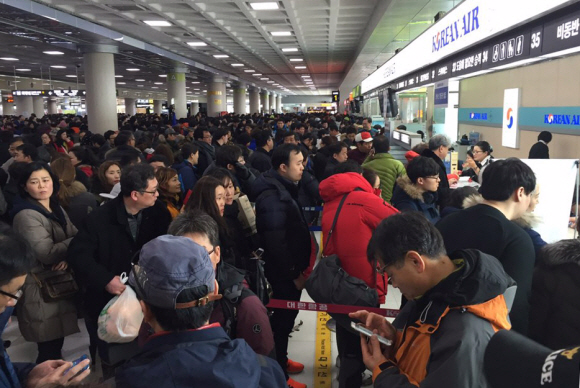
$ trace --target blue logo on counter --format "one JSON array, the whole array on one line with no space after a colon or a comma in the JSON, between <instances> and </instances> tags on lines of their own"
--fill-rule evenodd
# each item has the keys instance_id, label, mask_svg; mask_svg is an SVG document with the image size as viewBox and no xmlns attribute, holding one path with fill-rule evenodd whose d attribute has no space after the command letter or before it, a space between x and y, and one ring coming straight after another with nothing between
<instances>
[{"instance_id":1,"label":"blue logo on counter","mask_svg":"<svg viewBox=\"0 0 580 388\"><path fill-rule=\"evenodd\" d=\"M580 126L580 115L558 115L548 114L544 116L544 124L555 125L571 125Z\"/></svg>"},{"instance_id":2,"label":"blue logo on counter","mask_svg":"<svg viewBox=\"0 0 580 388\"><path fill-rule=\"evenodd\" d=\"M488 120L488 114L486 113L470 113L470 116L469 116L471 120Z\"/></svg>"}]
</instances>

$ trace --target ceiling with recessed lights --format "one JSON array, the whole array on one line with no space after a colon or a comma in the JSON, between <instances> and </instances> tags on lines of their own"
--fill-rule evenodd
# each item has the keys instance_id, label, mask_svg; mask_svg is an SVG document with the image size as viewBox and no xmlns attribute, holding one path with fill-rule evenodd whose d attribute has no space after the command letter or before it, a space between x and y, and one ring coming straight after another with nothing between
<instances>
[{"instance_id":1,"label":"ceiling with recessed lights","mask_svg":"<svg viewBox=\"0 0 580 388\"><path fill-rule=\"evenodd\" d=\"M40 78L44 81L49 78L62 81L83 83L82 54L76 53L79 46L94 43L112 43L119 46L119 54L114 57L118 88L147 90L157 94L166 90L163 76L180 61L188 68L187 81L188 95L201 96L214 75L222 76L232 87L240 82L283 94L328 95L346 81L361 82L370 66L374 66L385 47L405 45L395 42L409 23L425 17L430 20L437 11L450 9L460 1L444 0L283 0L276 1L208 0L48 0L20 0L15 7L0 4L0 74ZM72 16L90 22L91 28L67 20ZM369 44L380 51L373 56L369 51ZM413 32L429 27L418 25ZM16 61L1 60L10 57L20 59Z\"/></svg>"}]
</instances>

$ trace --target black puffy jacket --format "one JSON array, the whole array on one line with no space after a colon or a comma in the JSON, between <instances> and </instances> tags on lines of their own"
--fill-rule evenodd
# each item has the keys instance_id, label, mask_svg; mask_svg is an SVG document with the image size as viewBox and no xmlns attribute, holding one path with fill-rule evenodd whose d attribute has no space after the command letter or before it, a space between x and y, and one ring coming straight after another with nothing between
<instances>
[{"instance_id":1,"label":"black puffy jacket","mask_svg":"<svg viewBox=\"0 0 580 388\"><path fill-rule=\"evenodd\" d=\"M253 194L256 199L256 224L261 244L264 249L265 267L266 275L271 282L296 279L309 265L311 249L311 239L309 229L299 204L297 203L299 187L281 176L274 169L266 172L253 183Z\"/></svg>"}]
</instances>

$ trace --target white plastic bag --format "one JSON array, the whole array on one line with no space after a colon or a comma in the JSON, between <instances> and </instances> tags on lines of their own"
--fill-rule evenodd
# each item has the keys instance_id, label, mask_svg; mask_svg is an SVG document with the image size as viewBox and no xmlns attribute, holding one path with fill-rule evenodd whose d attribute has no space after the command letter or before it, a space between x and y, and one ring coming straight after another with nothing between
<instances>
[{"instance_id":1,"label":"white plastic bag","mask_svg":"<svg viewBox=\"0 0 580 388\"><path fill-rule=\"evenodd\" d=\"M121 295L116 296L108 302L101 312L98 319L98 337L102 340L109 343L125 343L133 341L138 335L143 319L143 315L140 304L134 291L128 284Z\"/></svg>"}]
</instances>

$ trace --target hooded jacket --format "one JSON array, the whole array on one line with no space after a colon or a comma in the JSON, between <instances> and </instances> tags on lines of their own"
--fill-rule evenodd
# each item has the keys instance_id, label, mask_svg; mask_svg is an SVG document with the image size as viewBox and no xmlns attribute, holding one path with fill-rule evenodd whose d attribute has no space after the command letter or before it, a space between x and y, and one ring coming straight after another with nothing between
<instances>
[{"instance_id":1,"label":"hooded jacket","mask_svg":"<svg viewBox=\"0 0 580 388\"><path fill-rule=\"evenodd\" d=\"M166 332L158 333L149 338L142 351L117 370L115 381L117 387L132 388L142 387L173 388L199 387L242 388L252 387L261 388L277 388L286 386L286 380L281 369L275 360L255 353L245 341L240 339L231 340L219 325L212 325L206 328L179 332Z\"/></svg>"},{"instance_id":2,"label":"hooded jacket","mask_svg":"<svg viewBox=\"0 0 580 388\"><path fill-rule=\"evenodd\" d=\"M442 159L438 156L431 150L427 148L421 154L421 156L428 157L434 160L440 167L439 172L439 176L440 180L437 192L438 197L437 202L439 204L445 204L446 201L449 194L450 187L449 182L447 176L447 172L446 167Z\"/></svg>"},{"instance_id":3,"label":"hooded jacket","mask_svg":"<svg viewBox=\"0 0 580 388\"><path fill-rule=\"evenodd\" d=\"M484 353L491 336L501 329L510 329L506 301L503 295L508 287L515 285L514 281L506 274L498 260L477 250L464 250L455 252L449 256L458 269L419 298L408 302L393 323L398 332L394 344L396 352L391 366L383 370L378 367L373 372L374 388L414 388L418 386L422 388L484 388L489 387L483 372Z\"/></svg>"},{"instance_id":4,"label":"hooded jacket","mask_svg":"<svg viewBox=\"0 0 580 388\"><path fill-rule=\"evenodd\" d=\"M328 245L324 247L324 255L337 254L340 259L341 266L348 274L364 281L368 286L377 290L380 302L384 303L385 296L387 291L386 280L383 276L377 274L367 258L366 249L374 230L383 219L397 213L397 210L372 192L372 186L358 173L343 173L334 175L320 183L320 194L325 203L322 215L322 224L323 240L325 244L339 204L344 195L348 193L348 197L344 203ZM358 187L359 191L355 191Z\"/></svg>"},{"instance_id":5,"label":"hooded jacket","mask_svg":"<svg viewBox=\"0 0 580 388\"><path fill-rule=\"evenodd\" d=\"M523 334L527 333L529 310L529 302L535 257L533 246L529 235L513 222L507 219L503 213L494 207L482 203L459 211L449 215L440 221L436 226L443 236L446 248L448 252L466 248L478 249L498 259L503 266L507 274L515 280L518 286L513 306L510 312L510 319L514 330Z\"/></svg>"},{"instance_id":6,"label":"hooded jacket","mask_svg":"<svg viewBox=\"0 0 580 388\"><path fill-rule=\"evenodd\" d=\"M384 200L390 203L392 197L396 179L406 175L406 170L402 163L394 158L390 153L379 153L372 156L368 157L362 166L365 168L375 171L380 178L381 196Z\"/></svg>"},{"instance_id":7,"label":"hooded jacket","mask_svg":"<svg viewBox=\"0 0 580 388\"><path fill-rule=\"evenodd\" d=\"M308 226L298 202L298 186L279 175L276 171L272 169L257 178L252 187L254 198L256 198L256 226L264 252L266 277L272 282L295 279L309 266L311 249L311 240Z\"/></svg>"},{"instance_id":8,"label":"hooded jacket","mask_svg":"<svg viewBox=\"0 0 580 388\"><path fill-rule=\"evenodd\" d=\"M198 177L200 177L215 159L215 151L214 146L207 143L199 140L194 142L199 148L200 152L198 161L197 168Z\"/></svg>"},{"instance_id":9,"label":"hooded jacket","mask_svg":"<svg viewBox=\"0 0 580 388\"><path fill-rule=\"evenodd\" d=\"M187 160L185 160L180 163L173 166L173 167L178 173L181 179L183 186L183 192L186 193L190 190L192 190L197 181L197 175L196 177L197 170L196 166L194 166Z\"/></svg>"},{"instance_id":10,"label":"hooded jacket","mask_svg":"<svg viewBox=\"0 0 580 388\"><path fill-rule=\"evenodd\" d=\"M548 245L542 249L533 278L529 328L529 337L551 349L559 349L580 343L580 327L578 323L580 319L580 272L580 240L564 240Z\"/></svg>"},{"instance_id":11,"label":"hooded jacket","mask_svg":"<svg viewBox=\"0 0 580 388\"><path fill-rule=\"evenodd\" d=\"M421 192L411 181L406 175L396 180L397 185L395 188L391 201L394 207L402 212L415 211L422 212L431 223L435 224L440 220L440 216L436 206L437 198L437 192Z\"/></svg>"}]
</instances>

